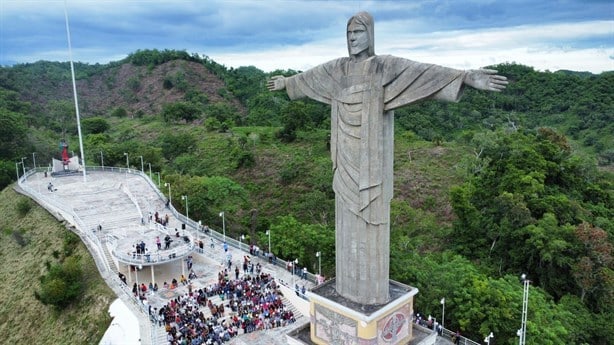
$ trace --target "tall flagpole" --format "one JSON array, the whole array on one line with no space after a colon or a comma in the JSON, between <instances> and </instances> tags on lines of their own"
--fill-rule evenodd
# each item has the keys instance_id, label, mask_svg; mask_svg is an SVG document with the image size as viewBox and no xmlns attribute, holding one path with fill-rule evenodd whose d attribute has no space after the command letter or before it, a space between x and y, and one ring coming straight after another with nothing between
<instances>
[{"instance_id":1,"label":"tall flagpole","mask_svg":"<svg viewBox=\"0 0 614 345\"><path fill-rule=\"evenodd\" d=\"M67 10L67 0L64 0L64 7L67 37L68 40L69 56L71 71L73 90L74 99L78 131L80 148L81 156L81 160L83 175L84 182L87 182L86 173L86 168L84 155L83 144L80 122L80 117L76 86L74 67L72 55L71 39Z\"/></svg>"}]
</instances>

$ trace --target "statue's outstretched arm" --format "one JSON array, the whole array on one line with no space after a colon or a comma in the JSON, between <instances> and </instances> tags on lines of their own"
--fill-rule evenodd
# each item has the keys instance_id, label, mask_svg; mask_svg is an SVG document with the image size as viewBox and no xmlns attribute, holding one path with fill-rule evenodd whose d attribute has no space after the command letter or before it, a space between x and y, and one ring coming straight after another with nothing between
<instances>
[{"instance_id":1,"label":"statue's outstretched arm","mask_svg":"<svg viewBox=\"0 0 614 345\"><path fill-rule=\"evenodd\" d=\"M481 69L477 70L471 70L467 71L464 81L465 84L477 89L482 90L499 92L505 89L508 82L506 76L497 75L497 70L487 69Z\"/></svg>"},{"instance_id":2,"label":"statue's outstretched arm","mask_svg":"<svg viewBox=\"0 0 614 345\"><path fill-rule=\"evenodd\" d=\"M281 75L275 75L277 76L272 76L267 82L267 87L269 91L275 91L284 90L286 86L285 83L285 77Z\"/></svg>"}]
</instances>

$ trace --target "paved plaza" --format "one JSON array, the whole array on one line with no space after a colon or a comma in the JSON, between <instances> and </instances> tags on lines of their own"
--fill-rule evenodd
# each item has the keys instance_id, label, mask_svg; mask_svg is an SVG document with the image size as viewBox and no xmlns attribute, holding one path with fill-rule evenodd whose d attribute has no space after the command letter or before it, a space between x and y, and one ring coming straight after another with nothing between
<instances>
[{"instance_id":1,"label":"paved plaza","mask_svg":"<svg viewBox=\"0 0 614 345\"><path fill-rule=\"evenodd\" d=\"M284 268L283 260L274 265L261 255L256 256L239 249L228 238L230 246L228 252L223 251L222 235L213 230L206 234L189 225L182 230L185 217L166 205L166 197L162 195L154 182L138 171L114 168L110 171L88 171L85 181L82 174L56 177L40 172L30 172L20 179L19 189L37 201L59 219L66 220L86 244L108 284L132 310L139 320L142 344L167 344L164 327L152 326L147 313L148 305L159 308L171 299L188 293L188 285L180 284L175 288L164 288L164 282L170 284L173 279L179 281L182 274L188 277L186 257L192 258L192 270L196 277L190 282L194 290L210 286L217 281L218 273L223 270L229 256L232 262L231 278L235 279L234 268L239 266L241 278L243 274L242 264L245 256L249 256L254 265L259 263L263 273L269 273L281 286L285 304L295 315L298 321L289 326L244 334L234 338L228 344L287 344L286 333L309 322L308 317L308 302L294 293L295 284L310 290L315 283L296 276ZM149 285L151 281L159 286L158 292L148 291L146 302L139 302L132 293L133 283ZM169 219L165 227L154 220L156 212L161 219ZM210 297L214 303L223 303L218 296ZM137 248L141 241L147 250L140 252ZM118 279L121 273L127 278L125 285ZM172 241L167 248L163 239L168 236ZM198 248L198 241L203 241L203 251ZM162 242L159 250L157 244L158 237Z\"/></svg>"}]
</instances>

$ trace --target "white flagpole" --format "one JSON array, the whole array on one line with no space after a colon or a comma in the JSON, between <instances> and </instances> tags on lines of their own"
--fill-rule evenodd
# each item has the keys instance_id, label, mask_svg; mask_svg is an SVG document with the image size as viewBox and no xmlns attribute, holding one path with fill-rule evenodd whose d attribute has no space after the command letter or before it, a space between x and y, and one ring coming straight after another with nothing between
<instances>
[{"instance_id":1,"label":"white flagpole","mask_svg":"<svg viewBox=\"0 0 614 345\"><path fill-rule=\"evenodd\" d=\"M78 131L79 140L81 156L81 160L83 175L84 182L87 182L86 173L86 168L84 156L83 143L80 122L80 117L76 86L74 67L72 55L71 38L69 27L68 15L67 10L67 0L64 0L64 7L67 37L68 40L69 56L71 71L73 90L74 99Z\"/></svg>"}]
</instances>

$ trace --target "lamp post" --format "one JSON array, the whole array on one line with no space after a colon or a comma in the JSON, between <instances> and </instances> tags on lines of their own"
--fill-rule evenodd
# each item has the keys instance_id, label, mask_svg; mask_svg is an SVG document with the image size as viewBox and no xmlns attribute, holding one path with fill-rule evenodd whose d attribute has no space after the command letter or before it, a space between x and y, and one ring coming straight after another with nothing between
<instances>
[{"instance_id":1,"label":"lamp post","mask_svg":"<svg viewBox=\"0 0 614 345\"><path fill-rule=\"evenodd\" d=\"M484 339L484 343L485 342L489 345L490 345L490 339L493 338L494 338L494 336L492 332L490 332L490 334Z\"/></svg>"},{"instance_id":2,"label":"lamp post","mask_svg":"<svg viewBox=\"0 0 614 345\"><path fill-rule=\"evenodd\" d=\"M16 162L16 169L17 181L19 181L19 174L18 165L21 163L17 162Z\"/></svg>"},{"instance_id":3,"label":"lamp post","mask_svg":"<svg viewBox=\"0 0 614 345\"><path fill-rule=\"evenodd\" d=\"M171 184L166 182L165 182L164 186L167 186L168 187L169 201L169 205L172 204L171 186Z\"/></svg>"},{"instance_id":4,"label":"lamp post","mask_svg":"<svg viewBox=\"0 0 614 345\"><path fill-rule=\"evenodd\" d=\"M149 176L151 180L152 178L152 174L151 163L148 162L149 170Z\"/></svg>"},{"instance_id":5,"label":"lamp post","mask_svg":"<svg viewBox=\"0 0 614 345\"><path fill-rule=\"evenodd\" d=\"M181 198L183 200L185 200L186 210L186 217L189 221L189 211L188 196L186 195L182 195Z\"/></svg>"},{"instance_id":6,"label":"lamp post","mask_svg":"<svg viewBox=\"0 0 614 345\"><path fill-rule=\"evenodd\" d=\"M223 223L223 239L224 243L226 241L225 228L225 215L224 211L223 211L219 213L219 216L222 217Z\"/></svg>"},{"instance_id":7,"label":"lamp post","mask_svg":"<svg viewBox=\"0 0 614 345\"><path fill-rule=\"evenodd\" d=\"M33 168L36 169L36 162L35 158L36 152L34 152L32 153L33 161Z\"/></svg>"},{"instance_id":8,"label":"lamp post","mask_svg":"<svg viewBox=\"0 0 614 345\"><path fill-rule=\"evenodd\" d=\"M521 280L523 283L523 305L521 323L521 328L516 332L519 337L519 345L526 345L526 326L527 320L528 304L528 300L530 280L528 280L526 274L521 274Z\"/></svg>"},{"instance_id":9,"label":"lamp post","mask_svg":"<svg viewBox=\"0 0 614 345\"><path fill-rule=\"evenodd\" d=\"M319 250L317 253L316 251L316 256L318 259L318 276L321 276L321 253Z\"/></svg>"},{"instance_id":10,"label":"lamp post","mask_svg":"<svg viewBox=\"0 0 614 345\"><path fill-rule=\"evenodd\" d=\"M144 172L144 167L143 156L141 156L143 155L139 156L141 161L141 172Z\"/></svg>"},{"instance_id":11,"label":"lamp post","mask_svg":"<svg viewBox=\"0 0 614 345\"><path fill-rule=\"evenodd\" d=\"M442 328L445 328L445 297L440 300L440 304L442 305L442 320L441 324Z\"/></svg>"},{"instance_id":12,"label":"lamp post","mask_svg":"<svg viewBox=\"0 0 614 345\"><path fill-rule=\"evenodd\" d=\"M293 277L293 285L295 285L295 275L296 267L298 264L298 258L296 258L293 262L293 266L292 264L293 269L292 273Z\"/></svg>"},{"instance_id":13,"label":"lamp post","mask_svg":"<svg viewBox=\"0 0 614 345\"><path fill-rule=\"evenodd\" d=\"M272 255L271 248L271 231L270 229L266 231L266 235L268 236L268 251L270 257Z\"/></svg>"},{"instance_id":14,"label":"lamp post","mask_svg":"<svg viewBox=\"0 0 614 345\"><path fill-rule=\"evenodd\" d=\"M242 243L245 238L245 235L241 234L243 235L239 236L240 246L239 244L239 249L242 250Z\"/></svg>"},{"instance_id":15,"label":"lamp post","mask_svg":"<svg viewBox=\"0 0 614 345\"><path fill-rule=\"evenodd\" d=\"M100 151L101 163L101 167L104 168L104 160L103 151Z\"/></svg>"},{"instance_id":16,"label":"lamp post","mask_svg":"<svg viewBox=\"0 0 614 345\"><path fill-rule=\"evenodd\" d=\"M158 181L158 186L159 188L161 184L160 179L160 172L155 172L157 173Z\"/></svg>"},{"instance_id":17,"label":"lamp post","mask_svg":"<svg viewBox=\"0 0 614 345\"><path fill-rule=\"evenodd\" d=\"M128 170L129 168L129 157L128 153L124 152L124 156L126 156L126 164Z\"/></svg>"},{"instance_id":18,"label":"lamp post","mask_svg":"<svg viewBox=\"0 0 614 345\"><path fill-rule=\"evenodd\" d=\"M23 170L23 174L25 175L26 171L25 172L25 167L24 160L28 158L26 157L22 157L21 160L21 162Z\"/></svg>"}]
</instances>

